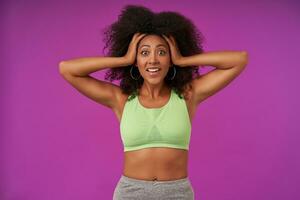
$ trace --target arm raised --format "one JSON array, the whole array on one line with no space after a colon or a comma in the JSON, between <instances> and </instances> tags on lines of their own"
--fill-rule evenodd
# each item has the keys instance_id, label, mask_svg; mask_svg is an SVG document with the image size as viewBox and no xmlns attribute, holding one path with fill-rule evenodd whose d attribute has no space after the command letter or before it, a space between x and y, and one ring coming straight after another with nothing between
<instances>
[{"instance_id":1,"label":"arm raised","mask_svg":"<svg viewBox=\"0 0 300 200\"><path fill-rule=\"evenodd\" d=\"M212 52L208 53L200 54L189 59L187 59L187 63L199 65L211 65L217 68L197 78L192 81L192 85L194 89L195 99L196 104L197 104L204 100L213 95L225 87L237 77L244 69L248 62L248 55L246 51L222 51L218 52Z\"/></svg>"},{"instance_id":2,"label":"arm raised","mask_svg":"<svg viewBox=\"0 0 300 200\"><path fill-rule=\"evenodd\" d=\"M128 64L127 60L122 57L87 57L85 58L81 58L65 61L59 62L59 71L63 78L67 81L78 91L85 96L109 108L113 109L117 106L121 93L121 89L116 85L109 82L96 79L90 76L89 74L96 71L104 69L108 67L114 67L127 66Z\"/></svg>"},{"instance_id":3,"label":"arm raised","mask_svg":"<svg viewBox=\"0 0 300 200\"><path fill-rule=\"evenodd\" d=\"M173 63L181 67L196 66L204 66L209 65L217 68L199 77L195 78L192 82L194 104L196 105L214 94L219 91L226 86L238 76L244 69L248 62L248 53L245 51L223 51L207 52L185 57L181 55L180 51L177 45L176 39L172 36L168 37L163 35L169 45L171 52L171 58Z\"/></svg>"},{"instance_id":4,"label":"arm raised","mask_svg":"<svg viewBox=\"0 0 300 200\"><path fill-rule=\"evenodd\" d=\"M81 93L91 99L97 102L114 110L114 111L118 111L118 106L121 98L122 92L120 87L116 85L109 82L96 79L90 76L89 74L107 68L120 67L132 65L136 59L136 49L137 45L141 38L145 36L145 34L139 33L135 33L132 38L130 43L126 54L122 57L89 57L73 59L74 60L61 61L59 64L59 69L60 73L64 78L66 80Z\"/></svg>"},{"instance_id":5,"label":"arm raised","mask_svg":"<svg viewBox=\"0 0 300 200\"><path fill-rule=\"evenodd\" d=\"M83 58L78 58L70 60L65 61L61 61L59 64L59 70L61 74L68 73L75 76L85 76L91 73L108 68L126 66L130 64L127 61L124 57L85 57Z\"/></svg>"}]
</instances>

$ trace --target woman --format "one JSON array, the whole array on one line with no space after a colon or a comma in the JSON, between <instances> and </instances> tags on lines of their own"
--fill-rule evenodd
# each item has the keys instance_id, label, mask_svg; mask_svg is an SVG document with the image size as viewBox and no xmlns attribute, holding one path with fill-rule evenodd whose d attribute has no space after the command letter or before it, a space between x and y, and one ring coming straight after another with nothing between
<instances>
[{"instance_id":1,"label":"woman","mask_svg":"<svg viewBox=\"0 0 300 200\"><path fill-rule=\"evenodd\" d=\"M247 51L224 51L204 53L201 46L202 38L201 34L191 22L180 14L172 12L154 13L148 9L141 6L130 5L125 7L117 22L111 25L106 32L106 47L110 46L109 56L81 58L60 62L60 72L64 78L82 94L111 109L116 115L120 123L121 136L124 146L124 169L120 179L116 186L113 196L113 200L145 199L195 199L194 190L188 177L187 164L192 121L198 105L210 96L221 90L243 71L247 63ZM106 68L110 68L106 75L105 79L115 80L121 79L120 86L104 81L93 78L89 74ZM198 66L212 65L217 68L201 76L198 72Z\"/></svg>"}]
</instances>

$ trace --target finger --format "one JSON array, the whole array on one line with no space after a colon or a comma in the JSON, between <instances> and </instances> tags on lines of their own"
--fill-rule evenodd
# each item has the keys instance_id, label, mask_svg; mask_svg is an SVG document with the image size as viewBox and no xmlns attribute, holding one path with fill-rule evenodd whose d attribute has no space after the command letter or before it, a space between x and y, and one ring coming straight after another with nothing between
<instances>
[{"instance_id":1,"label":"finger","mask_svg":"<svg viewBox=\"0 0 300 200\"><path fill-rule=\"evenodd\" d=\"M172 36L171 35L171 39L175 45L176 42L175 38Z\"/></svg>"},{"instance_id":2,"label":"finger","mask_svg":"<svg viewBox=\"0 0 300 200\"><path fill-rule=\"evenodd\" d=\"M173 40L171 34L168 38L169 41L173 43Z\"/></svg>"},{"instance_id":3,"label":"finger","mask_svg":"<svg viewBox=\"0 0 300 200\"><path fill-rule=\"evenodd\" d=\"M172 44L170 40L167 36L163 35L163 36L169 45L171 45Z\"/></svg>"},{"instance_id":4,"label":"finger","mask_svg":"<svg viewBox=\"0 0 300 200\"><path fill-rule=\"evenodd\" d=\"M137 38L140 38L144 36L145 35L147 34L145 33L139 33L137 36Z\"/></svg>"},{"instance_id":5,"label":"finger","mask_svg":"<svg viewBox=\"0 0 300 200\"><path fill-rule=\"evenodd\" d=\"M142 37L146 35L146 33L140 33L142 34L138 36L141 37Z\"/></svg>"},{"instance_id":6,"label":"finger","mask_svg":"<svg viewBox=\"0 0 300 200\"><path fill-rule=\"evenodd\" d=\"M132 40L135 40L138 36L139 33L135 33L132 38Z\"/></svg>"},{"instance_id":7,"label":"finger","mask_svg":"<svg viewBox=\"0 0 300 200\"><path fill-rule=\"evenodd\" d=\"M140 41L146 34L147 33L142 33L144 34L139 35L137 39L137 41Z\"/></svg>"},{"instance_id":8,"label":"finger","mask_svg":"<svg viewBox=\"0 0 300 200\"><path fill-rule=\"evenodd\" d=\"M136 33L135 33L132 40L135 42L139 41L141 37L142 37L146 34L138 33L140 32Z\"/></svg>"},{"instance_id":9,"label":"finger","mask_svg":"<svg viewBox=\"0 0 300 200\"><path fill-rule=\"evenodd\" d=\"M168 42L169 38L168 37L163 34L163 36Z\"/></svg>"},{"instance_id":10,"label":"finger","mask_svg":"<svg viewBox=\"0 0 300 200\"><path fill-rule=\"evenodd\" d=\"M141 36L143 34L139 32L138 32L134 34L134 38L137 38Z\"/></svg>"},{"instance_id":11,"label":"finger","mask_svg":"<svg viewBox=\"0 0 300 200\"><path fill-rule=\"evenodd\" d=\"M175 46L175 42L173 36L169 35L171 36L168 38L170 42L172 45L173 46Z\"/></svg>"}]
</instances>

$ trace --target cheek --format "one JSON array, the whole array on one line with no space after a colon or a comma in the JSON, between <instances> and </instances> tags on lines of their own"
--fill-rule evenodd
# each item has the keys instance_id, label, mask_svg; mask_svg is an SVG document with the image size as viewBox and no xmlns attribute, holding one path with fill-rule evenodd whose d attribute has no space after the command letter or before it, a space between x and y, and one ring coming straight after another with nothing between
<instances>
[{"instance_id":1,"label":"cheek","mask_svg":"<svg viewBox=\"0 0 300 200\"><path fill-rule=\"evenodd\" d=\"M137 56L136 60L138 64L139 63L145 63L146 61L146 59L140 56Z\"/></svg>"},{"instance_id":2,"label":"cheek","mask_svg":"<svg viewBox=\"0 0 300 200\"><path fill-rule=\"evenodd\" d=\"M162 59L166 61L170 62L171 60L170 54L168 54L162 57Z\"/></svg>"},{"instance_id":3,"label":"cheek","mask_svg":"<svg viewBox=\"0 0 300 200\"><path fill-rule=\"evenodd\" d=\"M171 62L170 58L166 58L165 60L164 58L162 62L166 65L170 65L171 63Z\"/></svg>"}]
</instances>

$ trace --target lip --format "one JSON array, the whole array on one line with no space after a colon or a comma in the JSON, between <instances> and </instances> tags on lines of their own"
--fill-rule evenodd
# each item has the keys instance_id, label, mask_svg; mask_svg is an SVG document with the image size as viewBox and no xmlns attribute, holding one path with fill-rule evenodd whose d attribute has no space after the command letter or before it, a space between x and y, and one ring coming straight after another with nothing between
<instances>
[{"instance_id":1,"label":"lip","mask_svg":"<svg viewBox=\"0 0 300 200\"><path fill-rule=\"evenodd\" d=\"M161 69L161 67L157 66L150 66L146 68L146 70L149 69L153 68L151 69L156 68Z\"/></svg>"},{"instance_id":2,"label":"lip","mask_svg":"<svg viewBox=\"0 0 300 200\"><path fill-rule=\"evenodd\" d=\"M149 76L151 77L155 77L160 75L160 73L161 69L158 69L160 70L156 72L152 72L146 71Z\"/></svg>"}]
</instances>

